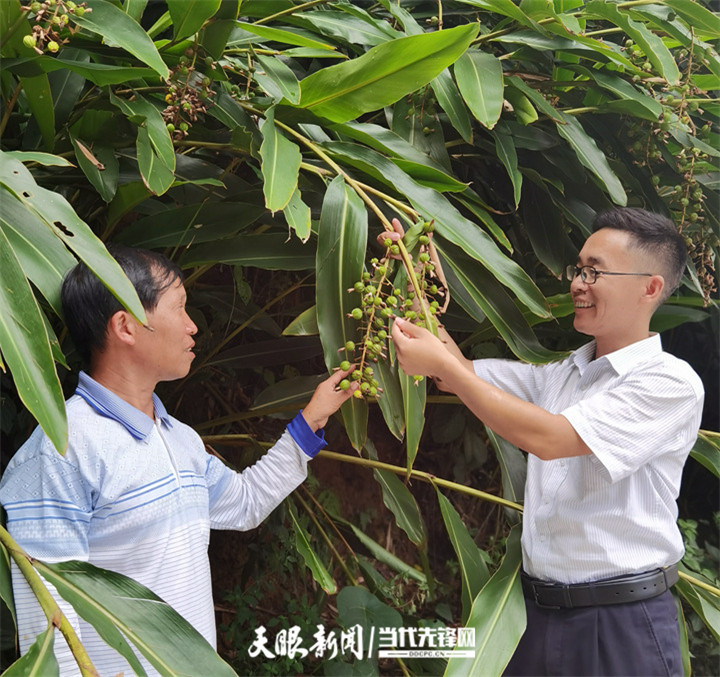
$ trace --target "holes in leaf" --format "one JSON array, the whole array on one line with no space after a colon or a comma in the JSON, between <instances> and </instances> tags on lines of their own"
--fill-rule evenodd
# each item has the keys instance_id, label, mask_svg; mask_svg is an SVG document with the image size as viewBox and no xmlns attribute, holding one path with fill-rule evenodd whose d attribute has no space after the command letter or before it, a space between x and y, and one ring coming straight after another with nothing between
<instances>
[{"instance_id":1,"label":"holes in leaf","mask_svg":"<svg viewBox=\"0 0 720 677\"><path fill-rule=\"evenodd\" d=\"M63 223L59 221L56 221L52 224L56 227L62 232L69 237L74 237L74 233L67 228Z\"/></svg>"}]
</instances>

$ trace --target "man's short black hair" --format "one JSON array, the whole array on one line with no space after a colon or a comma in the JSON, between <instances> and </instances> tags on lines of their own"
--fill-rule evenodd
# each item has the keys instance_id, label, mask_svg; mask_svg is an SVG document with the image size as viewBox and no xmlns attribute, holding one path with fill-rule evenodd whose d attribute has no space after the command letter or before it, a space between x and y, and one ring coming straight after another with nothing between
<instances>
[{"instance_id":1,"label":"man's short black hair","mask_svg":"<svg viewBox=\"0 0 720 677\"><path fill-rule=\"evenodd\" d=\"M642 252L651 255L658 263L658 270L648 272L662 275L665 281L665 287L659 303L663 303L679 285L686 266L688 252L684 239L670 219L662 215L638 208L625 208L617 207L598 214L593 223L593 233L606 227L628 232L635 247Z\"/></svg>"},{"instance_id":2,"label":"man's short black hair","mask_svg":"<svg viewBox=\"0 0 720 677\"><path fill-rule=\"evenodd\" d=\"M115 313L123 309L122 305L92 271L81 262L68 272L63 282L61 293L62 306L67 326L76 347L86 364L90 364L92 353L103 350L106 342L108 322ZM160 295L177 281L183 279L183 273L176 264L161 254L148 250L109 243L107 249L119 264L134 287L144 309L149 312L156 308Z\"/></svg>"}]
</instances>

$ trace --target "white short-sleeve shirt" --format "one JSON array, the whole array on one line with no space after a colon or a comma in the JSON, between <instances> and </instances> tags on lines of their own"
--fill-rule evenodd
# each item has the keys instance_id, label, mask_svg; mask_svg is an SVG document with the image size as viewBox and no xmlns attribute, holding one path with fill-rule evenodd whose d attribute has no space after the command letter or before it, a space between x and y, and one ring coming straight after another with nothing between
<instances>
[{"instance_id":1,"label":"white short-sleeve shirt","mask_svg":"<svg viewBox=\"0 0 720 677\"><path fill-rule=\"evenodd\" d=\"M663 351L659 335L654 335L595 360L595 341L578 349L564 360L540 366L505 360L480 360L473 362L477 376L512 394L566 418L593 453L589 455L544 461L530 453L525 491L522 545L524 570L533 577L565 583L577 583L650 570L678 562L685 552L677 524L677 503L683 466L697 437L705 392L698 376L687 363Z\"/></svg>"}]
</instances>

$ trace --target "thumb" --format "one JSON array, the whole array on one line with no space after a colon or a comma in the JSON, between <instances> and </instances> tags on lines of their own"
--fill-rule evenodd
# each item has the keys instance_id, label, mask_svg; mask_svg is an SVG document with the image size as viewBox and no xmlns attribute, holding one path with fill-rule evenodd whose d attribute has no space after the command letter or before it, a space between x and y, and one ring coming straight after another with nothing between
<instances>
[{"instance_id":1,"label":"thumb","mask_svg":"<svg viewBox=\"0 0 720 677\"><path fill-rule=\"evenodd\" d=\"M420 335L423 330L423 328L413 324L413 323L408 321L403 318L399 317L395 319L394 324L406 337L414 338Z\"/></svg>"}]
</instances>

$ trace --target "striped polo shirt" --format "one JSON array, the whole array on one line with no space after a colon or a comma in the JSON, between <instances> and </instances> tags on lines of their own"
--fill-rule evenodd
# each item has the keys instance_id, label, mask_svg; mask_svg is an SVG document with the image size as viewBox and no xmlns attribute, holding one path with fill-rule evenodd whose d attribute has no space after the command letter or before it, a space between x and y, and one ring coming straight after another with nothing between
<instances>
[{"instance_id":1,"label":"striped polo shirt","mask_svg":"<svg viewBox=\"0 0 720 677\"><path fill-rule=\"evenodd\" d=\"M148 587L189 621L215 648L216 636L208 552L210 528L244 530L255 528L284 498L306 478L308 461L325 443L322 434L316 435L299 414L274 446L257 463L238 474L207 453L199 436L188 426L169 415L159 399L153 394L155 418L150 418L81 372L77 391L66 403L69 431L68 451L61 457L39 426L12 459L0 482L0 500L7 513L8 531L31 556L49 562L80 560L124 574ZM47 621L21 574L14 570L13 581L21 650L24 654L39 633L46 629ZM132 674L130 666L60 599L100 675ZM62 635L56 632L55 647L63 676L80 674ZM143 659L148 674L157 674Z\"/></svg>"},{"instance_id":2,"label":"striped polo shirt","mask_svg":"<svg viewBox=\"0 0 720 677\"><path fill-rule=\"evenodd\" d=\"M545 461L529 453L525 491L522 541L523 565L527 573L537 578L564 583L579 583L650 570L679 562L685 551L677 523L677 503L683 467L696 439L702 412L704 393L700 378L687 363L663 351L659 335L652 336L595 360L595 341L583 346L562 361L536 366L508 360L485 359L474 362L475 373L482 379L553 414L563 414L593 454Z\"/></svg>"}]
</instances>

